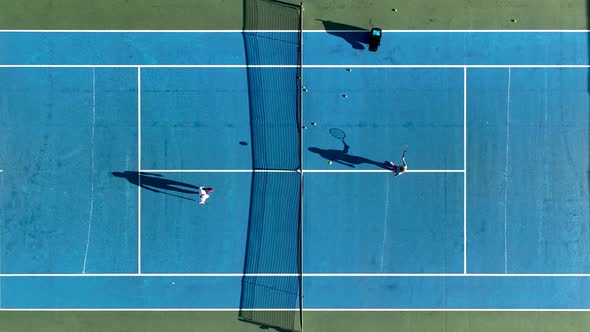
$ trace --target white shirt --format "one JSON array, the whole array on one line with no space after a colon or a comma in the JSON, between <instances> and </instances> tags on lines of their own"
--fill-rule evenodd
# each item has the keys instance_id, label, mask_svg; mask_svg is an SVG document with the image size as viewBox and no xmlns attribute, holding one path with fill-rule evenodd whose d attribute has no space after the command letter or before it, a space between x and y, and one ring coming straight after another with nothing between
<instances>
[{"instance_id":1,"label":"white shirt","mask_svg":"<svg viewBox=\"0 0 590 332\"><path fill-rule=\"evenodd\" d=\"M198 204L205 204L206 201L210 196L204 189L203 187L199 187L199 194L200 200Z\"/></svg>"}]
</instances>

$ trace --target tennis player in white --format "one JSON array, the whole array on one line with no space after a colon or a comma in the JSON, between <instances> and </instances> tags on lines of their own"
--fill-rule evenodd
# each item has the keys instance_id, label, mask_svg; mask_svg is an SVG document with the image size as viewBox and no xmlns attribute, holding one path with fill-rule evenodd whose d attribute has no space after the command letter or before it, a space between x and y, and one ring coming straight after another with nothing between
<instances>
[{"instance_id":1,"label":"tennis player in white","mask_svg":"<svg viewBox=\"0 0 590 332\"><path fill-rule=\"evenodd\" d=\"M199 191L199 196L200 200L199 200L198 204L205 204L207 199L210 197L209 193L214 191L214 189L212 188L204 188L204 186L200 186L198 187Z\"/></svg>"}]
</instances>

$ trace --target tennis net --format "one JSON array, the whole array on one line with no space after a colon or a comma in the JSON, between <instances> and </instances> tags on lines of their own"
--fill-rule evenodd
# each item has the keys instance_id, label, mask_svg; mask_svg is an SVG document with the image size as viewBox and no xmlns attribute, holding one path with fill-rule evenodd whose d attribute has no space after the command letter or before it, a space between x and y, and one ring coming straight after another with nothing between
<instances>
[{"instance_id":1,"label":"tennis net","mask_svg":"<svg viewBox=\"0 0 590 332\"><path fill-rule=\"evenodd\" d=\"M300 39L298 32L300 23L301 7L279 1L269 0L245 0L244 39L247 67L253 162L253 169L295 170L300 167L299 125L298 104L299 95L298 68ZM281 65L273 67L258 67L261 65Z\"/></svg>"},{"instance_id":2,"label":"tennis net","mask_svg":"<svg viewBox=\"0 0 590 332\"><path fill-rule=\"evenodd\" d=\"M298 84L297 88L298 92L298 115L299 149L299 174L300 178L299 197L298 231L298 235L299 241L298 246L299 280L299 321L302 331L303 329L303 248L303 193L304 195L303 150L304 146L303 141L303 94L304 92L303 79L303 12L304 10L302 1L300 5L299 27L298 70L298 76L297 74Z\"/></svg>"},{"instance_id":3,"label":"tennis net","mask_svg":"<svg viewBox=\"0 0 590 332\"><path fill-rule=\"evenodd\" d=\"M302 172L294 172L302 168L302 134L301 130L302 100L302 6L274 0L244 0L244 42L246 54L250 115L253 169L249 221L239 315L241 320L282 331L302 331L302 326L302 196ZM259 274L284 274L280 276L259 276ZM260 67L260 65L287 65L278 67ZM263 172L268 170L279 170L284 172Z\"/></svg>"}]
</instances>

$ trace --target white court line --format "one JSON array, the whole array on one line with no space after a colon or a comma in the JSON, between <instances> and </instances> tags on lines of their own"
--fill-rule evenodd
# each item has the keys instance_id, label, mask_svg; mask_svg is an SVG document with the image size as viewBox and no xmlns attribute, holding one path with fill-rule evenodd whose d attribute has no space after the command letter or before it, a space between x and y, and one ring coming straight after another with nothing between
<instances>
[{"instance_id":1,"label":"white court line","mask_svg":"<svg viewBox=\"0 0 590 332\"><path fill-rule=\"evenodd\" d=\"M299 65L258 65L236 64L163 64L156 65L141 64L0 64L0 68L96 68L196 68L299 68ZM501 64L489 65L449 64L380 64L369 65L349 64L340 65L322 64L308 65L301 66L306 69L319 68L356 68L360 69L365 68L369 69L373 68L377 69L394 68L455 68L459 69L468 68L564 68L590 68L590 64Z\"/></svg>"},{"instance_id":2,"label":"white court line","mask_svg":"<svg viewBox=\"0 0 590 332\"><path fill-rule=\"evenodd\" d=\"M90 68L94 67L97 68L299 68L299 65L258 65L236 64L162 64L158 65L140 64L0 64L0 68Z\"/></svg>"},{"instance_id":3,"label":"white court line","mask_svg":"<svg viewBox=\"0 0 590 332\"><path fill-rule=\"evenodd\" d=\"M383 32L392 33L442 33L440 34L449 33L586 33L590 32L590 30L577 30L573 29L567 30L553 30L549 29L543 30L519 30L515 29L509 30L497 30L493 29L483 30L464 30L456 29L454 30L382 30ZM370 30L327 30L326 32L368 32ZM325 30L304 30L304 32L325 32Z\"/></svg>"},{"instance_id":4,"label":"white court line","mask_svg":"<svg viewBox=\"0 0 590 332\"><path fill-rule=\"evenodd\" d=\"M464 90L463 103L464 129L463 127L464 141L464 147L463 156L464 160L463 171L464 176L463 178L464 182L463 213L464 214L463 219L464 234L463 235L464 252L463 273L466 274L467 272L467 68L464 68L464 79L463 86Z\"/></svg>"},{"instance_id":5,"label":"white court line","mask_svg":"<svg viewBox=\"0 0 590 332\"><path fill-rule=\"evenodd\" d=\"M392 170L360 170L362 169L356 170L345 169L329 170L316 169L314 170L303 170L304 173L392 173ZM463 170L421 170L409 169L404 172L407 173L463 173Z\"/></svg>"},{"instance_id":6,"label":"white court line","mask_svg":"<svg viewBox=\"0 0 590 332\"><path fill-rule=\"evenodd\" d=\"M307 312L408 312L590 312L590 309L575 309L565 308L561 309L557 308L546 309L540 308L512 309L496 308L498 309L488 308L485 309L475 308L382 308L303 308L302 311ZM240 308L123 308L48 308L2 308L0 311L39 312L233 312L240 311ZM300 311L300 308L277 308L273 309L263 308L250 308L242 310L264 312L289 311Z\"/></svg>"},{"instance_id":7,"label":"white court line","mask_svg":"<svg viewBox=\"0 0 590 332\"><path fill-rule=\"evenodd\" d=\"M193 169L188 169L184 170L180 169L149 169L145 170L140 170L140 172L153 173L251 173L255 172L266 173L289 173L298 172L298 170L261 170L239 169L232 170L228 169L205 169L201 170ZM366 170L356 169L352 170L348 169L332 169L334 170L326 169L311 169L309 170L302 170L303 173L392 173L392 171L383 169ZM413 170L409 169L404 173L463 173L463 170Z\"/></svg>"},{"instance_id":8,"label":"white court line","mask_svg":"<svg viewBox=\"0 0 590 332\"><path fill-rule=\"evenodd\" d=\"M17 273L13 274L0 274L0 277L14 277L19 278L23 277L32 278L47 278L64 277L68 278L87 277L105 277L109 278L114 277L127 277L140 278L163 277L237 277L241 278L246 276L253 277L298 277L301 275L297 273L286 273L282 274L276 273L200 273L125 273L84 273L86 274L74 273L71 274L67 273L45 274L36 274Z\"/></svg>"},{"instance_id":9,"label":"white court line","mask_svg":"<svg viewBox=\"0 0 590 332\"><path fill-rule=\"evenodd\" d=\"M461 273L303 273L303 277L310 278L417 278L590 278L590 273L571 274L555 273L505 274L507 273L471 273L465 274ZM254 277L300 277L299 273L202 273L97 273L65 273L45 274L9 273L7 274L0 274L0 278L54 278L58 277L71 278L87 278L91 277L116 278L127 277L125 278L182 277L207 278L213 277L240 278L245 276Z\"/></svg>"},{"instance_id":10,"label":"white court line","mask_svg":"<svg viewBox=\"0 0 590 332\"><path fill-rule=\"evenodd\" d=\"M14 32L22 33L20 32L29 33L160 33L164 34L177 33L244 33L242 32L251 33L258 33L263 32L263 33L286 32L299 33L299 30L239 30L235 29L231 30L35 30L17 29L12 30L0 30L0 33L16 33Z\"/></svg>"},{"instance_id":11,"label":"white court line","mask_svg":"<svg viewBox=\"0 0 590 332\"><path fill-rule=\"evenodd\" d=\"M39 33L232 33L279 32L289 32L298 33L300 30L241 30L237 29L223 30L192 30L188 29L172 30L109 30L85 30L81 29L75 30L57 30L41 29L37 30L31 29L1 29L0 33L12 33L16 32ZM574 29L564 30L555 30L551 29L539 30L532 30L526 29L520 30L516 29L498 30L493 29L481 30L466 29L468 30L455 29L453 30L382 30L383 32L394 33L588 33L590 30L578 30ZM312 30L302 30L307 33L346 32L366 33L370 30L334 30L314 29Z\"/></svg>"},{"instance_id":12,"label":"white court line","mask_svg":"<svg viewBox=\"0 0 590 332\"><path fill-rule=\"evenodd\" d=\"M89 212L88 225L87 238L85 252L83 262L83 266L82 273L86 273L87 259L89 250L89 246L91 234L94 200L94 183L95 161L95 152L94 145L95 137L96 115L96 87L95 68L92 68L92 120L91 143L91 192Z\"/></svg>"},{"instance_id":13,"label":"white court line","mask_svg":"<svg viewBox=\"0 0 590 332\"><path fill-rule=\"evenodd\" d=\"M477 308L473 309L469 308L333 308L304 308L303 311L314 312L332 311L347 312L428 312L432 311L441 312L469 312L473 311L482 312L495 312L499 311L504 312L577 312L590 312L590 309L571 309L567 308L561 309L537 309L533 308L527 309L506 309L502 308L494 309L489 308L483 309Z\"/></svg>"},{"instance_id":14,"label":"white court line","mask_svg":"<svg viewBox=\"0 0 590 332\"><path fill-rule=\"evenodd\" d=\"M519 68L586 68L590 67L590 64L524 64L492 64L488 65L480 64L476 65L462 64L387 64L377 65L379 64L371 65L347 64L343 65L321 64L316 64L314 65L304 65L304 68L456 68L460 69L467 68L506 68L510 67Z\"/></svg>"},{"instance_id":15,"label":"white court line","mask_svg":"<svg viewBox=\"0 0 590 332\"><path fill-rule=\"evenodd\" d=\"M240 169L189 169L185 170L181 169L143 169L139 172L154 173L251 173L255 172L266 173L293 173L298 171L296 170L262 170Z\"/></svg>"},{"instance_id":16,"label":"white court line","mask_svg":"<svg viewBox=\"0 0 590 332\"><path fill-rule=\"evenodd\" d=\"M505 184L504 207L504 272L508 273L507 269L508 265L508 256L507 249L508 251L507 236L507 209L508 187L508 178L509 156L509 151L510 129L510 101L511 79L511 69L509 66L508 71L508 76L507 99L507 105L506 140L506 147L505 176Z\"/></svg>"},{"instance_id":17,"label":"white court line","mask_svg":"<svg viewBox=\"0 0 590 332\"><path fill-rule=\"evenodd\" d=\"M590 309L571 309L567 308L559 309L558 308L546 309L531 308L527 309L505 309L501 308L495 309L490 308L482 309L477 308L473 309L467 308L375 308L303 308L302 311L307 312L408 312L590 312ZM127 308L123 309L119 308L62 308L58 309L54 308L4 308L0 310L1 311L38 312L233 312L240 311L240 308ZM267 309L269 308L252 308L250 309L242 309L248 311L268 312L285 311L301 311L297 308Z\"/></svg>"},{"instance_id":18,"label":"white court line","mask_svg":"<svg viewBox=\"0 0 590 332\"><path fill-rule=\"evenodd\" d=\"M137 138L138 160L138 170L141 170L141 68L137 66ZM138 273L141 273L141 176L138 177L137 207L138 211L137 232L137 269Z\"/></svg>"},{"instance_id":19,"label":"white court line","mask_svg":"<svg viewBox=\"0 0 590 332\"><path fill-rule=\"evenodd\" d=\"M241 310L248 311L268 312L285 311L292 311L299 312L300 308L277 308L273 309L265 308L251 308L246 309L234 308L2 308L0 311L36 312L236 312ZM302 309L305 311L313 311L308 309ZM329 309L323 309L320 311L331 310Z\"/></svg>"},{"instance_id":20,"label":"white court line","mask_svg":"<svg viewBox=\"0 0 590 332\"><path fill-rule=\"evenodd\" d=\"M470 273L466 274L462 273L305 273L304 277L410 277L414 278L433 277L479 277L489 278L490 277L513 278L520 278L529 277L533 278L546 277L551 277L568 278L579 277L586 278L590 277L590 273L582 274L564 274L557 273L551 274L545 273L517 274L495 273Z\"/></svg>"},{"instance_id":21,"label":"white court line","mask_svg":"<svg viewBox=\"0 0 590 332\"><path fill-rule=\"evenodd\" d=\"M0 174L0 275L1 275L2 259L2 244L3 246L2 237L2 232L4 224L4 219L5 217L3 201L4 183L4 175ZM0 278L0 311L2 307L2 293L3 295L2 287L3 281L1 277ZM0 169L0 173L1 173L3 172Z\"/></svg>"}]
</instances>

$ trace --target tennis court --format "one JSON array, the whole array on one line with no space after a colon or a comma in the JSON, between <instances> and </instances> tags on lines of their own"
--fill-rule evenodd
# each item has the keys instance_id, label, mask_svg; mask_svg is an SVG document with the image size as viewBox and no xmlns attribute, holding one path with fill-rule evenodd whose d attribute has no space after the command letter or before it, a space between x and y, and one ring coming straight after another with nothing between
<instances>
[{"instance_id":1,"label":"tennis court","mask_svg":"<svg viewBox=\"0 0 590 332\"><path fill-rule=\"evenodd\" d=\"M366 32L230 31L109 31L2 31L0 43L12 52L0 53L0 194L0 306L4 309L233 309L333 310L590 309L590 237L589 158L590 143L588 33L560 31L385 31L380 49L375 54L366 50ZM387 159L398 163L406 143L409 171L398 178L383 166ZM215 188L206 205L197 205L199 184ZM338 140L330 131L335 128L346 134ZM272 321L269 325L297 329Z\"/></svg>"}]
</instances>

